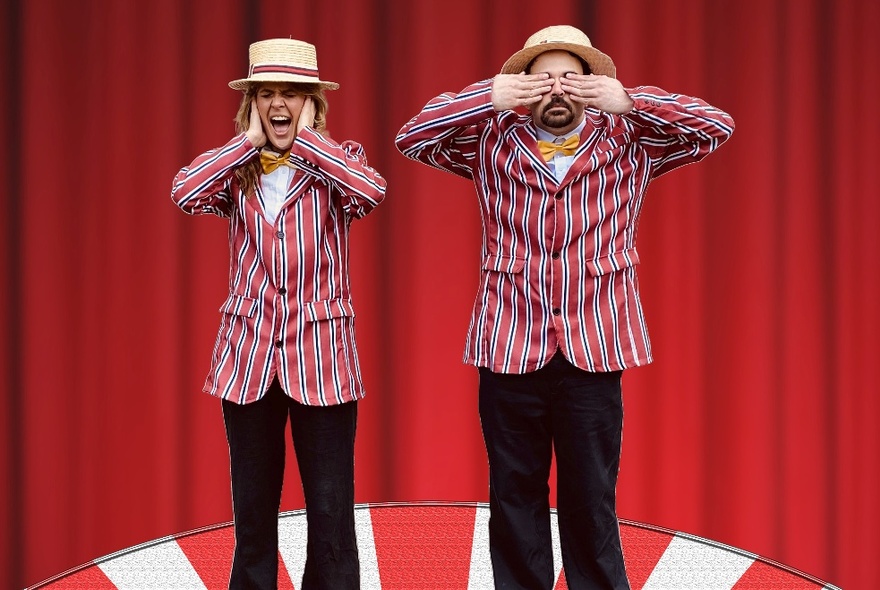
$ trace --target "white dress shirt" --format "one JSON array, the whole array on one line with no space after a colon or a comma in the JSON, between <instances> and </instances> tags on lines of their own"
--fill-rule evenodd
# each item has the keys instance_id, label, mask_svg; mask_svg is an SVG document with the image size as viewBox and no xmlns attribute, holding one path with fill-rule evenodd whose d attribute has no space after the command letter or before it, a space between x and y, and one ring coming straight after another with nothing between
<instances>
[{"instance_id":1,"label":"white dress shirt","mask_svg":"<svg viewBox=\"0 0 880 590\"><path fill-rule=\"evenodd\" d=\"M279 166L269 174L263 174L261 178L265 212L266 218L268 222L274 225L281 208L286 199L288 189L292 176L295 172L294 169L286 165Z\"/></svg>"},{"instance_id":2,"label":"white dress shirt","mask_svg":"<svg viewBox=\"0 0 880 590\"><path fill-rule=\"evenodd\" d=\"M570 156L566 156L561 152L557 152L554 156L547 164L553 172L555 178L559 181L563 179L574 161L574 155ZM586 119L584 118L578 126L567 134L561 136L557 136L540 128L537 128L537 134L538 140L552 142L550 143L561 144L573 135L580 134L584 127Z\"/></svg>"}]
</instances>

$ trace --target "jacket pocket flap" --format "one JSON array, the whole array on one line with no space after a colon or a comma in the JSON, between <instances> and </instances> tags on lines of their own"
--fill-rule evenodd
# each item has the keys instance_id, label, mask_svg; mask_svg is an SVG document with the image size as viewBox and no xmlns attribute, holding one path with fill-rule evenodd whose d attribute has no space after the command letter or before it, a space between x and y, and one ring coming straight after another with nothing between
<instances>
[{"instance_id":1,"label":"jacket pocket flap","mask_svg":"<svg viewBox=\"0 0 880 590\"><path fill-rule=\"evenodd\" d=\"M630 248L622 251L603 256L587 262L586 265L590 273L593 277L618 271L639 264L639 258L635 248Z\"/></svg>"},{"instance_id":2,"label":"jacket pocket flap","mask_svg":"<svg viewBox=\"0 0 880 590\"><path fill-rule=\"evenodd\" d=\"M306 318L310 321L318 321L341 317L354 317L355 315L351 301L347 299L333 299L328 300L309 302L305 303L303 307Z\"/></svg>"},{"instance_id":3,"label":"jacket pocket flap","mask_svg":"<svg viewBox=\"0 0 880 590\"><path fill-rule=\"evenodd\" d=\"M221 313L251 317L253 317L256 310L256 299L245 297L240 295L230 294L227 300L220 308Z\"/></svg>"},{"instance_id":4,"label":"jacket pocket flap","mask_svg":"<svg viewBox=\"0 0 880 590\"><path fill-rule=\"evenodd\" d=\"M525 265L525 259L506 255L490 254L483 260L482 268L485 270L510 273L521 273Z\"/></svg>"}]
</instances>

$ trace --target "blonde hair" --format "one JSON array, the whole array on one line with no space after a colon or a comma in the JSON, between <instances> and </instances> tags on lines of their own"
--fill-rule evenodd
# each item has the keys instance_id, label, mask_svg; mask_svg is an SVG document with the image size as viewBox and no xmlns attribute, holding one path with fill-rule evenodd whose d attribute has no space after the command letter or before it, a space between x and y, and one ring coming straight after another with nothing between
<instances>
[{"instance_id":1,"label":"blonde hair","mask_svg":"<svg viewBox=\"0 0 880 590\"><path fill-rule=\"evenodd\" d=\"M322 135L327 136L326 125L326 116L329 106L322 86L318 84L301 84L289 83L301 95L311 97L315 106L315 116L312 128ZM244 133L250 126L250 107L260 87L260 83L251 83L244 92L236 115L234 120L236 133ZM259 159L252 159L246 164L236 169L235 175L239 182L242 191L250 198L254 193L261 171Z\"/></svg>"}]
</instances>

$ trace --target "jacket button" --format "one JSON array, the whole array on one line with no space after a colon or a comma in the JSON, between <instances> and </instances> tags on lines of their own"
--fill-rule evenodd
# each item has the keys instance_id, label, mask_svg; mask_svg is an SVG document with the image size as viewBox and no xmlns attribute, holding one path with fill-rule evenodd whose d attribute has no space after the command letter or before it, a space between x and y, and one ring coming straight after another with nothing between
<instances>
[{"instance_id":1,"label":"jacket button","mask_svg":"<svg viewBox=\"0 0 880 590\"><path fill-rule=\"evenodd\" d=\"M283 344L282 340L277 340L275 343L275 347L277 348L281 348L283 345Z\"/></svg>"},{"instance_id":2,"label":"jacket button","mask_svg":"<svg viewBox=\"0 0 880 590\"><path fill-rule=\"evenodd\" d=\"M551 258L552 256L552 259L556 260L560 258L560 254L557 250L557 252L553 252Z\"/></svg>"},{"instance_id":3,"label":"jacket button","mask_svg":"<svg viewBox=\"0 0 880 590\"><path fill-rule=\"evenodd\" d=\"M284 296L287 292L286 288L282 287L278 290L278 294Z\"/></svg>"},{"instance_id":4,"label":"jacket button","mask_svg":"<svg viewBox=\"0 0 880 590\"><path fill-rule=\"evenodd\" d=\"M276 237L279 239L283 239L285 234L284 233L283 231L279 231L276 233Z\"/></svg>"},{"instance_id":5,"label":"jacket button","mask_svg":"<svg viewBox=\"0 0 880 590\"><path fill-rule=\"evenodd\" d=\"M552 312L554 316L558 316L562 313L561 312L560 308L554 308L552 311Z\"/></svg>"}]
</instances>

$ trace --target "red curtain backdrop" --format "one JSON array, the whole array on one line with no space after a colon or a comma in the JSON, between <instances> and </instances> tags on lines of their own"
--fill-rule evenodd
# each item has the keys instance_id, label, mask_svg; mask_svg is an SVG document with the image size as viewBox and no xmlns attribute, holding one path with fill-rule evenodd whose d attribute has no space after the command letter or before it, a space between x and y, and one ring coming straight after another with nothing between
<instances>
[{"instance_id":1,"label":"red curtain backdrop","mask_svg":"<svg viewBox=\"0 0 880 590\"><path fill-rule=\"evenodd\" d=\"M580 27L615 60L624 85L650 84L703 98L733 114L738 128L731 141L703 163L678 171L652 185L641 225L639 270L656 362L624 376L626 417L619 494L619 516L684 531L761 554L850 589L873 586L879 545L880 445L878 434L880 375L880 197L877 180L880 79L880 4L869 0L596 1L425 1L155 0L151 2L8 0L2 4L2 142L0 340L2 454L0 586L22 587L124 547L231 519L226 443L218 401L201 392L225 294L228 263L225 221L184 216L169 199L172 176L199 153L229 140L239 95L225 83L246 73L248 43L273 36L301 38L317 44L321 74L343 86L330 96L329 128L335 137L357 139L388 182L387 202L353 228L353 282L360 349L369 393L360 410L356 473L357 502L487 501L487 472L476 406L476 371L460 361L478 276L479 215L471 184L404 159L392 144L397 129L435 95L489 77L539 27L566 22ZM281 509L303 507L292 455Z\"/></svg>"}]
</instances>

